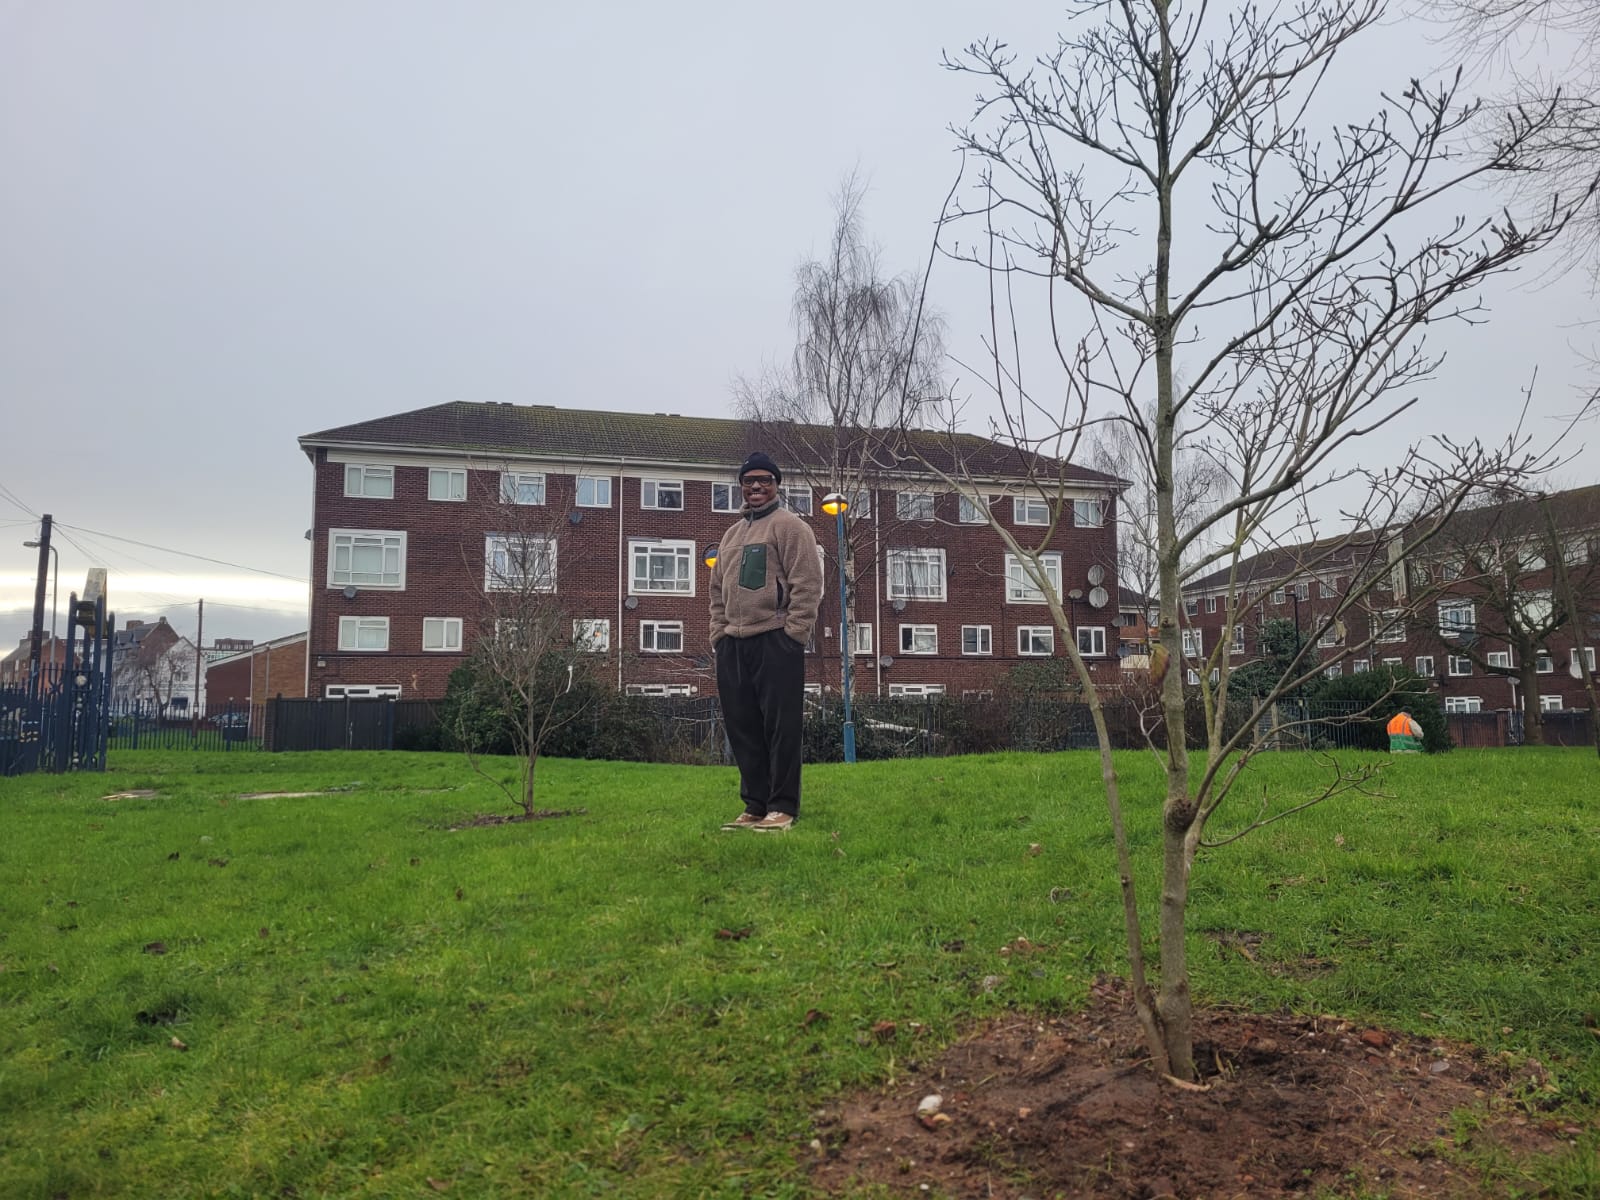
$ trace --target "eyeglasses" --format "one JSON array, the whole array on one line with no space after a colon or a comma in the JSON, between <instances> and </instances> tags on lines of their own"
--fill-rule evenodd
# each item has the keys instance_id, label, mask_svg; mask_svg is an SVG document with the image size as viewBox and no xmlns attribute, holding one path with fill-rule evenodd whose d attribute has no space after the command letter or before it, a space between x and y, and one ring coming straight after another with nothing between
<instances>
[{"instance_id":1,"label":"eyeglasses","mask_svg":"<svg viewBox=\"0 0 1600 1200\"><path fill-rule=\"evenodd\" d=\"M774 485L777 481L773 476L767 475L746 475L740 481L741 485L746 487L757 486L765 487Z\"/></svg>"}]
</instances>

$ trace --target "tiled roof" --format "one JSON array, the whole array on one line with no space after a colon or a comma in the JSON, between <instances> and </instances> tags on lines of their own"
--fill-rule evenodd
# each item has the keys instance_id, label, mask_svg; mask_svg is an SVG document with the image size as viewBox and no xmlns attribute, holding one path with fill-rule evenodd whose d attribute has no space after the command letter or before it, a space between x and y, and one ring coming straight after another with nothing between
<instances>
[{"instance_id":1,"label":"tiled roof","mask_svg":"<svg viewBox=\"0 0 1600 1200\"><path fill-rule=\"evenodd\" d=\"M779 457L784 446L831 445L834 431L827 427L791 426L782 435L740 419L594 411L537 405L453 402L307 434L299 439L303 450L334 446L573 458L581 461L736 465L757 448ZM1053 481L1056 469L1054 461L989 439L966 434L947 435L928 431L909 431L906 451L949 471L958 457L975 478L1020 478L1031 463ZM1068 464L1060 472L1064 481L1115 486L1114 476ZM905 473L918 474L916 462L904 462Z\"/></svg>"}]
</instances>

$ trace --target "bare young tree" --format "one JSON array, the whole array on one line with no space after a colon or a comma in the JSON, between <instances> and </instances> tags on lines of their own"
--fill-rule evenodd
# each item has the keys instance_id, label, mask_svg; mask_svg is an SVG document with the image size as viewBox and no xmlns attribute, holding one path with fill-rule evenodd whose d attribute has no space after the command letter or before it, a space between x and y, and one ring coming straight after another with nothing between
<instances>
[{"instance_id":1,"label":"bare young tree","mask_svg":"<svg viewBox=\"0 0 1600 1200\"><path fill-rule=\"evenodd\" d=\"M789 477L825 492L838 492L851 502L845 516L845 558L852 629L856 628L854 564L896 514L874 512L866 500L906 457L901 446L902 429L921 425L920 413L932 410L941 398L942 332L940 318L924 309L918 277L910 274L887 275L878 248L868 242L863 225L864 187L854 175L845 179L834 196L835 223L824 256L803 262L797 271L791 316L797 342L789 363L735 382L735 412L754 425ZM822 539L831 559L833 538Z\"/></svg>"},{"instance_id":2,"label":"bare young tree","mask_svg":"<svg viewBox=\"0 0 1600 1200\"><path fill-rule=\"evenodd\" d=\"M534 815L537 761L551 736L599 703L599 674L610 656L609 638L596 622L573 621L558 594L560 551L566 527L565 510L544 504L542 475L525 483L514 473L502 473L494 528L481 547L463 547L469 568L482 569L484 610L468 662L472 691L456 708L454 734L477 772L492 780L525 816ZM483 767L482 746L500 729L507 730L519 765L513 787ZM537 500L518 492L522 487L538 487Z\"/></svg>"},{"instance_id":3,"label":"bare young tree","mask_svg":"<svg viewBox=\"0 0 1600 1200\"><path fill-rule=\"evenodd\" d=\"M1026 63L998 41L978 42L946 62L980 86L977 110L959 143L982 167L976 199L950 212L948 252L990 271L998 326L1032 301L1048 319L1046 357L1061 367L1050 381L1069 401L1047 396L1043 377L996 353L995 393L1009 413L1056 413L1054 434L1069 445L1092 420L1126 425L1153 481L1159 648L1153 655L1165 735L1150 740L1164 767L1157 963L1147 963L1119 780L1094 682L1071 635L1065 641L1095 723L1116 851L1135 1004L1155 1069L1185 1083L1196 1078L1186 933L1191 872L1200 851L1367 782L1368 771L1338 769L1315 794L1287 799L1206 836L1255 747L1254 717L1315 666L1301 653L1266 695L1229 719L1229 659L1217 647L1199 681L1207 755L1192 763L1185 735L1183 583L1239 561L1271 534L1366 562L1322 620L1347 622L1386 578L1389 556L1418 551L1471 490L1529 468L1523 447L1435 442L1389 454L1390 466L1358 473L1351 444L1408 409L1439 360L1424 345L1430 323L1477 320L1476 289L1551 244L1566 218L1561 206L1476 219L1446 208L1476 180L1528 166L1530 149L1551 119L1550 109L1506 111L1488 152L1468 158L1462 149L1481 110L1458 99L1455 82L1411 83L1381 99L1378 113L1313 133L1336 59L1384 17L1384 0L1303 0L1268 8L1170 0L1081 0L1052 53ZM1179 465L1186 443L1220 461L1232 481L1228 496L1185 517ZM1035 557L998 524L1009 549L1027 561L1060 629L1069 621ZM1225 629L1231 631L1256 597L1229 585ZM1011 320L1016 337L994 336L991 349L1020 344L1032 325ZM1394 551L1370 532L1400 526L1407 531ZM1355 498L1341 510L1328 488Z\"/></svg>"}]
</instances>

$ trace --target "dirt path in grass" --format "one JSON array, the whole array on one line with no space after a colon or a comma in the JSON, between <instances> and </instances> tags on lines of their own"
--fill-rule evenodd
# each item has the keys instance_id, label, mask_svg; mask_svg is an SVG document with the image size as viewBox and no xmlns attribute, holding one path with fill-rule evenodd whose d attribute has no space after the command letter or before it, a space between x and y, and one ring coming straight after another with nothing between
<instances>
[{"instance_id":1,"label":"dirt path in grass","mask_svg":"<svg viewBox=\"0 0 1600 1200\"><path fill-rule=\"evenodd\" d=\"M906 1075L888 1090L847 1099L818 1116L812 1178L829 1193L848 1194L877 1184L893 1195L968 1197L1111 1197L1137 1200L1385 1194L1396 1197L1479 1197L1505 1194L1474 1171L1437 1155L1452 1136L1451 1112L1470 1108L1480 1115L1474 1145L1495 1143L1512 1158L1554 1151L1579 1131L1542 1116L1537 1103L1546 1079L1537 1063L1512 1064L1467 1047L1350 1025L1335 1018L1208 1012L1198 1017L1197 1048L1210 1075L1204 1092L1188 1092L1158 1081L1147 1067L1131 1005L1121 984L1102 981L1087 1012L1059 1018L1012 1017L994 1022L934 1060L906 1064Z\"/></svg>"}]
</instances>

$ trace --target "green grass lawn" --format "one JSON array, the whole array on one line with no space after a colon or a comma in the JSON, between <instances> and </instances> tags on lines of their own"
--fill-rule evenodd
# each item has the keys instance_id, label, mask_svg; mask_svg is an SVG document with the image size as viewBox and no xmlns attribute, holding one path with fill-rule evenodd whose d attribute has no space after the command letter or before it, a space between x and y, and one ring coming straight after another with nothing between
<instances>
[{"instance_id":1,"label":"green grass lawn","mask_svg":"<svg viewBox=\"0 0 1600 1200\"><path fill-rule=\"evenodd\" d=\"M452 829L464 817L501 807L496 794L453 755L339 753L291 755L122 752L106 774L0 780L0 1195L526 1196L803 1195L812 1109L842 1090L882 1081L992 1013L1078 1006L1097 971L1125 971L1109 830L1093 754L1021 755L808 767L803 822L785 836L718 832L738 807L732 770L565 761L542 763L540 805L585 813L531 824ZM1200 1001L1303 1010L1462 1039L1544 1060L1575 1120L1592 1119L1600 1089L1600 1041L1587 1025L1600 1009L1600 771L1591 752L1523 749L1395 759L1383 774L1383 797L1346 797L1264 830L1199 862L1192 909L1194 982ZM1147 755L1121 758L1136 854L1152 862L1159 774ZM1293 798L1326 769L1311 755L1262 756L1245 787ZM1562 1195L1600 1178L1600 1150L1593 1134L1549 1173ZM867 1032L879 1020L922 1023L925 1036L882 1044ZM1253 961L1224 943L1232 931L1263 935ZM1046 948L1023 959L997 953L1019 934ZM240 799L258 791L327 792L302 798ZM103 801L108 792L149 788L160 797Z\"/></svg>"}]
</instances>

